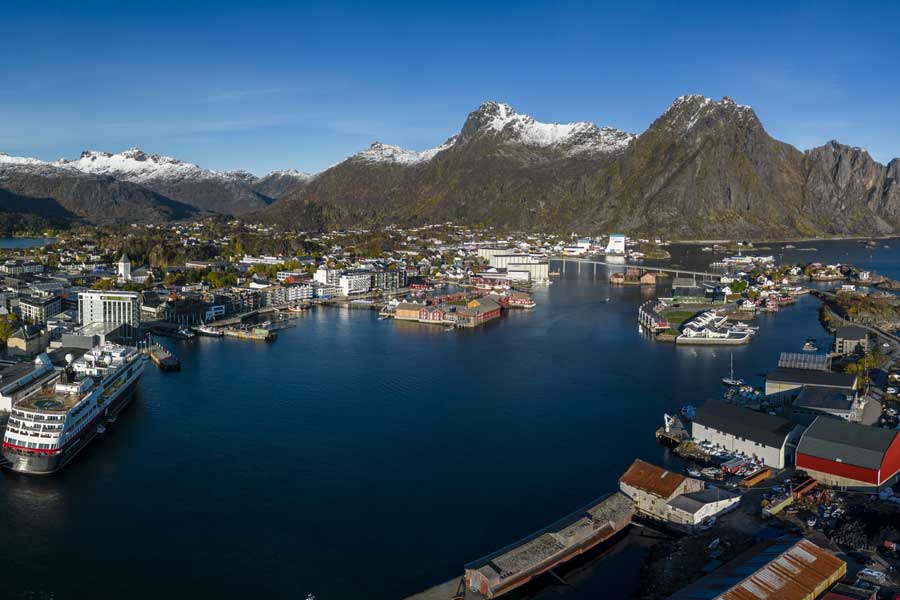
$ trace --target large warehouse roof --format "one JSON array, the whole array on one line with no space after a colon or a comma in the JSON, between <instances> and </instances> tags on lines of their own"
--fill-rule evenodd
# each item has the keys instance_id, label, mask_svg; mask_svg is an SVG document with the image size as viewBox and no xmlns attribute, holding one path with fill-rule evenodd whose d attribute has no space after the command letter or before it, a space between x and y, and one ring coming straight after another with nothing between
<instances>
[{"instance_id":1,"label":"large warehouse roof","mask_svg":"<svg viewBox=\"0 0 900 600\"><path fill-rule=\"evenodd\" d=\"M756 442L760 442L770 447L780 448L784 443L787 436L792 429L791 423L786 419L750 410L716 400L708 400L698 409L694 418L694 423Z\"/></svg>"},{"instance_id":2,"label":"large warehouse roof","mask_svg":"<svg viewBox=\"0 0 900 600\"><path fill-rule=\"evenodd\" d=\"M846 573L846 562L808 540L793 537L759 544L709 575L671 596L668 600L758 600L762 599L803 600L813 597L816 591L836 581Z\"/></svg>"},{"instance_id":3,"label":"large warehouse roof","mask_svg":"<svg viewBox=\"0 0 900 600\"><path fill-rule=\"evenodd\" d=\"M766 377L767 382L787 383L801 385L808 385L823 386L845 388L851 388L854 386L856 379L855 375L847 373L823 371L815 369L803 369L779 367L769 373Z\"/></svg>"},{"instance_id":4,"label":"large warehouse roof","mask_svg":"<svg viewBox=\"0 0 900 600\"><path fill-rule=\"evenodd\" d=\"M897 435L897 431L858 424L819 415L802 436L797 451L799 453L824 459L875 470L880 468L885 454Z\"/></svg>"}]
</instances>

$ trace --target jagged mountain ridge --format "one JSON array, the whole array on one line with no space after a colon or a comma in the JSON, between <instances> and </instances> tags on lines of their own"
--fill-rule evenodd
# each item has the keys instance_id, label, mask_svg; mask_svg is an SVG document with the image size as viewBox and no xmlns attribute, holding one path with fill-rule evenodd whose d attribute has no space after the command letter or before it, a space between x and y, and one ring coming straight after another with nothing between
<instances>
[{"instance_id":1,"label":"jagged mountain ridge","mask_svg":"<svg viewBox=\"0 0 900 600\"><path fill-rule=\"evenodd\" d=\"M319 228L393 223L414 224L449 220L511 228L565 231L621 229L633 233L656 233L674 237L763 237L832 234L874 234L900 231L900 159L882 166L864 150L832 142L804 152L769 136L753 110L726 97L718 101L695 95L678 97L641 135L589 123L547 124L516 112L507 104L487 101L469 114L459 132L437 147L417 152L378 142L315 176L291 170L276 171L259 178L245 171L213 171L169 157L147 154L135 148L116 154L86 150L78 159L47 162L0 155L0 186L18 199L31 197L54 202L77 218L99 222L192 218L200 208L288 226Z\"/></svg>"},{"instance_id":2,"label":"jagged mountain ridge","mask_svg":"<svg viewBox=\"0 0 900 600\"><path fill-rule=\"evenodd\" d=\"M77 198L67 191L66 185L55 185L50 182L69 181L78 185L79 194L95 200L109 196L109 189L122 196L120 203L136 202L135 219L165 220L176 218L190 218L202 211L236 215L263 208L280 196L303 185L312 175L293 170L274 171L260 178L246 171L214 171L167 156L145 153L137 147L118 153L85 150L77 159L61 159L51 162L0 154L0 181L15 182L16 188L9 191L26 197L51 190L60 203L74 208L74 214L93 222L113 222L117 219L128 220L129 214L116 212L115 198L110 197L111 213L95 212L92 206L79 207ZM110 186L110 180L130 185ZM51 181L39 183L41 176ZM91 189L92 181L98 189ZM154 208L148 204L161 205ZM187 209L178 206L187 205Z\"/></svg>"},{"instance_id":3,"label":"jagged mountain ridge","mask_svg":"<svg viewBox=\"0 0 900 600\"><path fill-rule=\"evenodd\" d=\"M696 95L678 97L646 131L637 136L584 123L557 126L540 124L502 104L489 101L470 114L459 133L437 148L418 153L379 143L316 176L306 185L250 217L269 222L290 223L295 206L308 213L310 204L320 205L328 226L385 223L414 224L452 219L499 227L567 231L621 229L633 233L653 233L679 238L728 237L770 237L831 234L876 234L900 231L900 160L881 166L864 151L833 143L804 152L769 136L753 109L726 97L718 101Z\"/></svg>"},{"instance_id":4,"label":"jagged mountain ridge","mask_svg":"<svg viewBox=\"0 0 900 600\"><path fill-rule=\"evenodd\" d=\"M238 215L267 206L273 199L254 190L255 177L245 171L223 172L206 169L171 157L146 153L138 148L131 148L121 153L114 153L85 150L77 160L58 160L52 165L92 174L109 176L121 181L135 183L177 201L205 210L226 214Z\"/></svg>"},{"instance_id":5,"label":"jagged mountain ridge","mask_svg":"<svg viewBox=\"0 0 900 600\"><path fill-rule=\"evenodd\" d=\"M189 219L201 214L194 207L173 200L139 185L107 176L81 172L73 169L59 167L34 159L26 159L0 154L0 191L6 192L0 200L2 212L38 215L52 220L55 225L80 221L102 224L125 222L156 222Z\"/></svg>"}]
</instances>

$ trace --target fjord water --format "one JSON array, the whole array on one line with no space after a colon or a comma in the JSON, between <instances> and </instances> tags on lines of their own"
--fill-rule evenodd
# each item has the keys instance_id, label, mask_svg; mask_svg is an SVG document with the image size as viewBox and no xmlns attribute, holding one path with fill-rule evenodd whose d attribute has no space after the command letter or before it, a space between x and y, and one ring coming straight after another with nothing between
<instances>
[{"instance_id":1,"label":"fjord water","mask_svg":"<svg viewBox=\"0 0 900 600\"><path fill-rule=\"evenodd\" d=\"M448 333L423 325L380 321L370 311L320 308L308 312L271 344L205 338L169 344L182 360L183 372L170 375L149 367L133 405L75 461L58 475L33 479L6 472L0 476L0 529L3 533L3 594L29 598L132 597L302 598L313 592L319 600L400 598L461 573L462 564L508 544L610 490L634 457L675 465L652 438L665 412L721 394L720 378L728 373L730 350L689 348L653 342L638 332L636 309L651 291L607 286L605 269L577 271L570 263L564 277L535 292L536 310L516 312L481 330ZM798 351L807 337L825 337L817 319L818 301L806 296L795 306L759 319L760 333L749 346L734 349L735 375L761 383L761 374L775 366L780 351ZM535 592L539 597L630 597L637 585L640 549L616 548L570 588L548 586ZM819 253L801 253L794 260L844 260L900 278L900 256L895 249L863 249L855 242L816 243ZM672 261L687 266L705 266L712 256L678 248Z\"/></svg>"}]
</instances>

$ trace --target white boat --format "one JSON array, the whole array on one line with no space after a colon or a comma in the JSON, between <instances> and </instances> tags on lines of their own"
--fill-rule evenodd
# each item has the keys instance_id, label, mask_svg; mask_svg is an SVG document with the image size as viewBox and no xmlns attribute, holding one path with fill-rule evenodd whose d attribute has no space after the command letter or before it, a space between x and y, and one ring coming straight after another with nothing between
<instances>
[{"instance_id":1,"label":"white boat","mask_svg":"<svg viewBox=\"0 0 900 600\"><path fill-rule=\"evenodd\" d=\"M223 337L224 333L222 330L208 326L204 324L194 328L194 331L199 334L204 336L215 337Z\"/></svg>"},{"instance_id":2,"label":"white boat","mask_svg":"<svg viewBox=\"0 0 900 600\"><path fill-rule=\"evenodd\" d=\"M802 348L803 352L816 352L819 350L815 343L815 338L808 338Z\"/></svg>"},{"instance_id":3,"label":"white boat","mask_svg":"<svg viewBox=\"0 0 900 600\"><path fill-rule=\"evenodd\" d=\"M733 353L731 356L731 362L730 377L723 378L722 381L723 384L730 387L738 387L743 386L745 382L741 379L735 379L734 375L733 362Z\"/></svg>"},{"instance_id":4,"label":"white boat","mask_svg":"<svg viewBox=\"0 0 900 600\"><path fill-rule=\"evenodd\" d=\"M188 328L182 326L177 332L177 334L185 339L191 339L195 337L195 333Z\"/></svg>"}]
</instances>

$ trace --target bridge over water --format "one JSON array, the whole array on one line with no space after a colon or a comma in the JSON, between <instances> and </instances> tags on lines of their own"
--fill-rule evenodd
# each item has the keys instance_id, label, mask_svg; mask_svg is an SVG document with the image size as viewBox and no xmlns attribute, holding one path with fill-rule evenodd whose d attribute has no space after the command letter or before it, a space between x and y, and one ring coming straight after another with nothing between
<instances>
[{"instance_id":1,"label":"bridge over water","mask_svg":"<svg viewBox=\"0 0 900 600\"><path fill-rule=\"evenodd\" d=\"M551 261L557 261L562 263L561 275L569 271L571 263L575 263L580 274L584 265L593 270L594 277L598 265L623 270L627 267L639 268L644 271L671 273L676 277L690 277L702 280L720 280L723 273L704 272L674 267L667 267L637 263L616 262L601 258L581 258L560 256L550 258Z\"/></svg>"}]
</instances>

